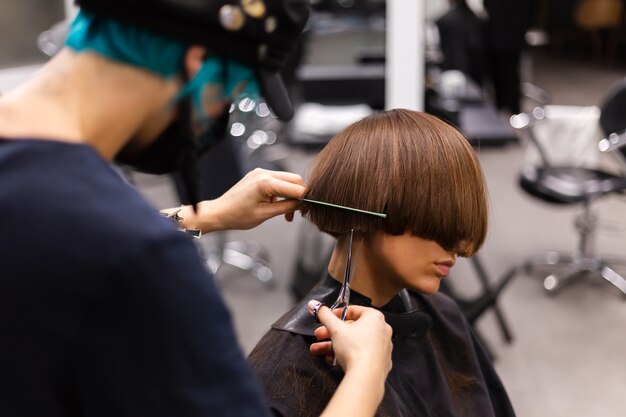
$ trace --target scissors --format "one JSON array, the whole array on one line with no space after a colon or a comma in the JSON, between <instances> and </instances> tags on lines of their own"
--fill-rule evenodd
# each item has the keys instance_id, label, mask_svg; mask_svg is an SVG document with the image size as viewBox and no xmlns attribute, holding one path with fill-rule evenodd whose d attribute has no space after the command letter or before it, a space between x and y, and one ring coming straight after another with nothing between
<instances>
[{"instance_id":1,"label":"scissors","mask_svg":"<svg viewBox=\"0 0 626 417\"><path fill-rule=\"evenodd\" d=\"M331 305L330 309L333 310L337 308L343 307L340 319L344 322L347 315L347 311L350 304L350 298L351 292L350 283L355 269L352 264L352 251L353 245L354 229L351 229L349 239L348 249L343 283L340 289L338 297L335 302ZM336 356L333 362L333 366L336 366Z\"/></svg>"}]
</instances>

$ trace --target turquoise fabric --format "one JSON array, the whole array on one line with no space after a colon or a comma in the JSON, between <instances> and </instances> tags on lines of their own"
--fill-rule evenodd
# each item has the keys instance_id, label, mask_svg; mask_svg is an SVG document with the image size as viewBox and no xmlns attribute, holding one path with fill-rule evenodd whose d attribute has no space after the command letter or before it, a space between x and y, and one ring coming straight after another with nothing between
<instances>
[{"instance_id":1,"label":"turquoise fabric","mask_svg":"<svg viewBox=\"0 0 626 417\"><path fill-rule=\"evenodd\" d=\"M146 69L167 78L180 74L186 47L183 43L128 25L123 24L115 20L100 17L84 11L80 11L72 22L65 45L78 52L94 52L113 60Z\"/></svg>"},{"instance_id":2,"label":"turquoise fabric","mask_svg":"<svg viewBox=\"0 0 626 417\"><path fill-rule=\"evenodd\" d=\"M241 96L249 96L255 99L258 97L260 88L256 76L253 70L232 60L226 60L214 57L209 57L205 61L202 67L196 75L178 94L178 98L191 94L195 110L203 109L203 103L208 100L219 101L226 100L230 102L235 101ZM210 85L217 85L221 87L216 90L221 90L221 94L211 97L205 97L202 93L205 88Z\"/></svg>"},{"instance_id":3,"label":"turquoise fabric","mask_svg":"<svg viewBox=\"0 0 626 417\"><path fill-rule=\"evenodd\" d=\"M174 77L182 73L184 55L188 46L182 42L107 18L102 17L80 10L71 25L65 45L77 52L93 52L113 60L145 69L167 78ZM254 69L217 55L212 55L207 58L199 71L181 90L172 104L189 94L192 98L196 117L202 118L203 100L211 100L236 99L239 94L258 96L260 89ZM218 95L211 97L205 97L203 92L207 85L217 85L221 87L210 91L216 91Z\"/></svg>"}]
</instances>

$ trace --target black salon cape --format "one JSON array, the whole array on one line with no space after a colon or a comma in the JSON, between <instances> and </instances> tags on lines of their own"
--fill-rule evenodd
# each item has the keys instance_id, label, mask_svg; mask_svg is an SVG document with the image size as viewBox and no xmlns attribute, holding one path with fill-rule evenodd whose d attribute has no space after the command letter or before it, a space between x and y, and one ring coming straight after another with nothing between
<instances>
[{"instance_id":1,"label":"black salon cape","mask_svg":"<svg viewBox=\"0 0 626 417\"><path fill-rule=\"evenodd\" d=\"M161 216L90 147L46 140L0 140L0 417L100 416L105 417L254 417L270 415L261 396L261 390L237 343L229 314L213 280L204 267L191 238Z\"/></svg>"},{"instance_id":2,"label":"black salon cape","mask_svg":"<svg viewBox=\"0 0 626 417\"><path fill-rule=\"evenodd\" d=\"M426 296L405 291L381 309L394 331L393 342L393 367L385 384L385 396L376 416L403 417L458 417L462 416L483 417L498 417L515 416L507 395L487 355L477 340L456 304L444 294ZM336 298L341 285L328 275L309 293L301 303L277 321L250 354L249 359L262 381L270 407L276 416L289 417L308 417L319 416L335 391L343 375L341 368L328 366L323 358L312 356L309 351L310 344L315 341L313 330L318 326L307 311L306 302L314 298L330 306ZM352 291L351 304L370 306L370 300Z\"/></svg>"}]
</instances>

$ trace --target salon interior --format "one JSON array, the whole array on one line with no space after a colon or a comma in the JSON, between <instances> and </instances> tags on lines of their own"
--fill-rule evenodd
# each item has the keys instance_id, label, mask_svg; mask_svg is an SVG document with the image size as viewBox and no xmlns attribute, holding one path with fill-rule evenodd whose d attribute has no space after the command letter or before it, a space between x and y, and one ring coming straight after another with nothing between
<instances>
[{"instance_id":1,"label":"salon interior","mask_svg":"<svg viewBox=\"0 0 626 417\"><path fill-rule=\"evenodd\" d=\"M626 176L626 147L620 149L626 107L626 9L622 0L551 0L518 2L532 4L529 22L512 22L523 26L524 36L517 49L521 89L518 110L498 107L496 85L486 65L475 65L479 55L447 44L445 31L467 29L463 22L445 30L444 22L453 15L455 2L447 0L310 0L314 10L301 43L285 71L297 110L293 121L281 125L262 101L247 100L233 104L228 136L201 161L202 197L214 199L254 167L295 172L306 178L310 160L336 132L352 122L380 109L404 106L428 111L457 126L477 150L490 191L490 229L485 245L473 259L460 259L447 279L444 290L456 300L491 355L519 417L626 416L626 265L626 217L626 200L612 178ZM278 317L291 308L321 276L333 242L298 215L291 224L277 217L252 230L215 233L195 240L208 268L213 271L233 316L242 349L247 353ZM62 45L68 16L73 13L71 1L55 0L2 1L0 20L0 94L27 78ZM120 172L158 209L177 206L182 202L175 177L146 175L120 168ZM468 0L467 4L479 22L510 17L490 16L482 0ZM552 168L554 176L536 175ZM500 63L493 57L489 69Z\"/></svg>"}]
</instances>

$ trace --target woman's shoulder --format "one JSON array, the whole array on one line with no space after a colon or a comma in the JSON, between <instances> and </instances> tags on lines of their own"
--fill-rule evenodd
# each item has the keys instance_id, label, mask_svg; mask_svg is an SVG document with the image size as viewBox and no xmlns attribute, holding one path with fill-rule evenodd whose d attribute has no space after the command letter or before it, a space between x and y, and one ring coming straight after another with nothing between
<instances>
[{"instance_id":1,"label":"woman's shoulder","mask_svg":"<svg viewBox=\"0 0 626 417\"><path fill-rule=\"evenodd\" d=\"M415 293L413 294L418 300L425 310L430 310L429 313L437 313L438 315L442 315L449 318L460 318L464 317L462 312L456 301L447 295L441 292L428 295Z\"/></svg>"},{"instance_id":2,"label":"woman's shoulder","mask_svg":"<svg viewBox=\"0 0 626 417\"><path fill-rule=\"evenodd\" d=\"M262 338L250 354L248 358L258 377L265 393L267 404L275 415L290 417L308 417L319 416L329 401L341 379L342 373L339 367L331 368L322 357L313 356L309 350L310 344L314 341L312 337L272 328Z\"/></svg>"},{"instance_id":3,"label":"woman's shoulder","mask_svg":"<svg viewBox=\"0 0 626 417\"><path fill-rule=\"evenodd\" d=\"M469 345L473 345L473 334L470 326L465 316L456 302L446 294L438 293L428 295L413 293L416 298L421 310L432 318L432 324L431 335L440 338L452 338L458 343L463 343Z\"/></svg>"},{"instance_id":4,"label":"woman's shoulder","mask_svg":"<svg viewBox=\"0 0 626 417\"><path fill-rule=\"evenodd\" d=\"M277 356L284 356L287 354L297 356L304 352L308 354L308 347L312 341L311 337L278 329L271 328L261 338L249 355L249 360L256 361L258 359L269 362L269 358Z\"/></svg>"},{"instance_id":5,"label":"woman's shoulder","mask_svg":"<svg viewBox=\"0 0 626 417\"><path fill-rule=\"evenodd\" d=\"M248 356L248 360L262 380L281 375L286 375L295 369L306 369L306 372L310 373L319 368L318 359L311 354L309 348L311 344L315 341L315 338L279 329L271 328L265 334L259 341Z\"/></svg>"}]
</instances>

